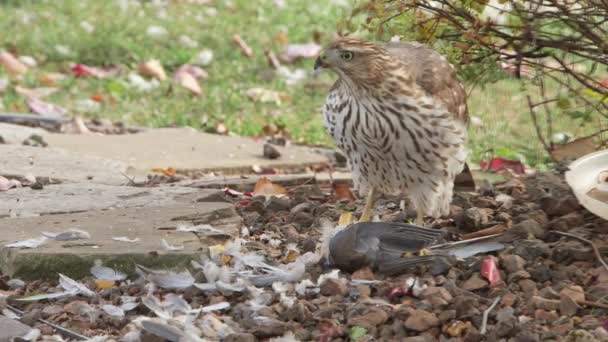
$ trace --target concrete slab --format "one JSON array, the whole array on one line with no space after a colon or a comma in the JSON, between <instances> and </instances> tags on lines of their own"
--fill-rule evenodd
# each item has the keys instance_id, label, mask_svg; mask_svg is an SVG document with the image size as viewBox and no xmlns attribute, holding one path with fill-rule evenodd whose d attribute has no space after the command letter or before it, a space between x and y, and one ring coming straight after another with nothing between
<instances>
[{"instance_id":1,"label":"concrete slab","mask_svg":"<svg viewBox=\"0 0 608 342\"><path fill-rule=\"evenodd\" d=\"M38 178L49 178L62 181L91 182L119 185L126 184L129 180L121 174L128 172L127 164L120 161L82 154L52 147L32 147L13 144L0 144L0 175L23 176L30 174Z\"/></svg>"},{"instance_id":2,"label":"concrete slab","mask_svg":"<svg viewBox=\"0 0 608 342\"><path fill-rule=\"evenodd\" d=\"M47 131L40 128L36 128L19 125L16 125L4 123L0 123L0 135L1 139L0 141L4 141L5 144L22 144L24 140L25 140L34 134L41 135L46 134Z\"/></svg>"},{"instance_id":3,"label":"concrete slab","mask_svg":"<svg viewBox=\"0 0 608 342\"><path fill-rule=\"evenodd\" d=\"M8 318L9 317L0 316L0 342L9 342L13 340L13 338L22 337L32 329L30 327L18 321Z\"/></svg>"},{"instance_id":4,"label":"concrete slab","mask_svg":"<svg viewBox=\"0 0 608 342\"><path fill-rule=\"evenodd\" d=\"M328 159L323 155L311 152L308 148L294 146L283 148L277 147L282 156L272 161L263 157L263 142L243 137L234 137L203 133L191 128L160 128L134 134L118 135L78 135L46 133L43 138L51 147L62 148L70 151L107 159L119 160L136 170L136 175L144 175L154 168L173 166L177 171L188 172L201 172L220 171L240 173L244 170L250 171L252 166L288 168L300 168L312 165L326 163Z\"/></svg>"},{"instance_id":5,"label":"concrete slab","mask_svg":"<svg viewBox=\"0 0 608 342\"><path fill-rule=\"evenodd\" d=\"M89 270L95 259L101 259L106 264L129 274L133 274L135 263L154 268L170 268L187 266L192 258L198 258L206 246L237 235L243 222L230 203L208 202L186 202L167 205L139 208L134 207L109 210L95 210L73 214L63 214L26 218L0 219L0 272L23 279L56 279L59 272L75 278L81 278L89 275ZM39 237L43 231L60 232L71 228L77 228L88 232L92 238L85 240L61 241L50 240L36 249L19 249L4 247L8 243ZM220 234L210 235L176 232L175 228L180 224L210 224L223 232ZM163 238L171 245L184 246L181 251L168 251L164 249L161 242ZM140 238L138 242L123 242L111 238L125 236L131 239Z\"/></svg>"},{"instance_id":6,"label":"concrete slab","mask_svg":"<svg viewBox=\"0 0 608 342\"><path fill-rule=\"evenodd\" d=\"M341 182L352 183L352 178L351 173L345 172L334 172L330 175L327 171L320 173L303 173L289 174L267 175L228 176L208 176L193 180L188 180L177 183L177 185L201 188L214 189L222 189L226 187L239 191L253 191L255 185L260 178L269 178L273 183L291 187L303 185L317 184L320 185L329 185L332 181L337 182Z\"/></svg>"},{"instance_id":7,"label":"concrete slab","mask_svg":"<svg viewBox=\"0 0 608 342\"><path fill-rule=\"evenodd\" d=\"M195 201L209 201L208 198L212 198L217 201L218 190L209 190L180 187L165 186L150 188L123 186L118 186L90 183L64 183L45 186L42 190L34 190L28 187L13 189L0 193L0 218L7 217L29 217L54 214L82 212L92 210L101 210L121 208L144 207L149 208L178 203L189 203Z\"/></svg>"}]
</instances>

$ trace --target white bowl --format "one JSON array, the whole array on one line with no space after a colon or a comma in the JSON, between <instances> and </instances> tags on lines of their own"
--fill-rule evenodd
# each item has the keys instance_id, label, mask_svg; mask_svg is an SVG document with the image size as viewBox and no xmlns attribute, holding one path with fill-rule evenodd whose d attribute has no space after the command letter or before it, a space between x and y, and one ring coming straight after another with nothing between
<instances>
[{"instance_id":1,"label":"white bowl","mask_svg":"<svg viewBox=\"0 0 608 342\"><path fill-rule=\"evenodd\" d=\"M569 166L569 170L565 174L565 178L581 205L594 214L604 219L608 220L608 203L597 200L589 196L588 192L592 189L598 186L598 177L601 172L608 170L608 150L602 150L584 156L576 160Z\"/></svg>"}]
</instances>

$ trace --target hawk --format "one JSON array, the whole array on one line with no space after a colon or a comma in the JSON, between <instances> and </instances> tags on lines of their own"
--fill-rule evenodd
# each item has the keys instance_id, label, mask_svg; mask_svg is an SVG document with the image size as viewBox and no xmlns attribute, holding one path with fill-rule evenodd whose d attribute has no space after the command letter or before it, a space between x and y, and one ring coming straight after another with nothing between
<instances>
[{"instance_id":1,"label":"hawk","mask_svg":"<svg viewBox=\"0 0 608 342\"><path fill-rule=\"evenodd\" d=\"M369 221L377 193L397 194L406 193L417 211L417 223L422 226L424 216L438 217L447 215L452 198L455 178L464 168L467 155L466 149L468 114L465 90L457 78L454 68L445 57L434 50L417 43L392 42L377 44L354 38L338 38L324 48L315 62L314 71L327 68L337 73L339 77L330 90L323 108L324 125L338 147L347 157L353 176L354 186L363 197L367 193L366 204L359 221Z\"/></svg>"}]
</instances>

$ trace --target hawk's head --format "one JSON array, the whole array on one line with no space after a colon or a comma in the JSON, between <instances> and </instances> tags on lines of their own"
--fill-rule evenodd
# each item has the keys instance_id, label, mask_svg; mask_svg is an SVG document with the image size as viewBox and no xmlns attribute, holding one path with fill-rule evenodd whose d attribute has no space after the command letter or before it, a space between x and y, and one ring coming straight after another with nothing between
<instances>
[{"instance_id":1,"label":"hawk's head","mask_svg":"<svg viewBox=\"0 0 608 342\"><path fill-rule=\"evenodd\" d=\"M385 69L395 67L394 63L389 63L393 60L389 54L384 48L369 42L352 38L339 38L328 45L320 54L315 63L314 69L317 71L323 68L328 68L336 72L342 77L347 78L360 85L373 86L382 79Z\"/></svg>"}]
</instances>

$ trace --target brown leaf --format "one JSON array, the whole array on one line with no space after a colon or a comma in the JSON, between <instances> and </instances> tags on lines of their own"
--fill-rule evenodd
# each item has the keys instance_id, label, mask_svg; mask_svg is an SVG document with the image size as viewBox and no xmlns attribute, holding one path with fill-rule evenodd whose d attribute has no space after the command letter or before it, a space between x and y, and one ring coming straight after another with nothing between
<instances>
[{"instance_id":1,"label":"brown leaf","mask_svg":"<svg viewBox=\"0 0 608 342\"><path fill-rule=\"evenodd\" d=\"M256 183L254 189L254 195L264 195L268 196L275 195L287 195L287 190L282 186L278 184L274 184L271 180L265 177L261 177Z\"/></svg>"},{"instance_id":2,"label":"brown leaf","mask_svg":"<svg viewBox=\"0 0 608 342\"><path fill-rule=\"evenodd\" d=\"M19 86L15 86L16 93L28 99L41 99L50 95L54 93L60 89L53 87L28 88Z\"/></svg>"},{"instance_id":3,"label":"brown leaf","mask_svg":"<svg viewBox=\"0 0 608 342\"><path fill-rule=\"evenodd\" d=\"M203 69L197 66L196 66L189 64L185 64L181 66L176 70L176 73L184 72L189 74L196 79L207 79L209 76L207 72Z\"/></svg>"},{"instance_id":4,"label":"brown leaf","mask_svg":"<svg viewBox=\"0 0 608 342\"><path fill-rule=\"evenodd\" d=\"M172 167L170 166L165 169L166 168L154 168L153 167L152 172L159 173L161 173L165 175L166 176L172 176L176 174L176 170Z\"/></svg>"},{"instance_id":5,"label":"brown leaf","mask_svg":"<svg viewBox=\"0 0 608 342\"><path fill-rule=\"evenodd\" d=\"M39 78L40 83L46 86L54 86L62 80L66 78L67 77L63 74L59 73L43 73Z\"/></svg>"},{"instance_id":6,"label":"brown leaf","mask_svg":"<svg viewBox=\"0 0 608 342\"><path fill-rule=\"evenodd\" d=\"M288 45L284 52L279 56L281 61L284 63L292 63L298 59L305 58L316 58L321 51L321 46L318 44L311 42L312 43L300 44L292 44Z\"/></svg>"},{"instance_id":7,"label":"brown leaf","mask_svg":"<svg viewBox=\"0 0 608 342\"><path fill-rule=\"evenodd\" d=\"M161 63L157 60L153 59L146 62L142 64L138 67L138 71L143 75L153 77L161 81L165 80L167 76L163 67Z\"/></svg>"},{"instance_id":8,"label":"brown leaf","mask_svg":"<svg viewBox=\"0 0 608 342\"><path fill-rule=\"evenodd\" d=\"M583 137L575 140L564 144L555 145L552 151L551 150L551 155L556 161L560 161L570 159L577 159L585 155L596 151L597 147L594 141L594 137Z\"/></svg>"},{"instance_id":9,"label":"brown leaf","mask_svg":"<svg viewBox=\"0 0 608 342\"><path fill-rule=\"evenodd\" d=\"M337 200L343 200L352 201L356 200L356 199L350 188L350 184L343 182L339 183L333 183L333 189Z\"/></svg>"},{"instance_id":10,"label":"brown leaf","mask_svg":"<svg viewBox=\"0 0 608 342\"><path fill-rule=\"evenodd\" d=\"M27 104L29 108L33 113L38 114L42 116L59 118L64 116L67 114L67 110L57 105L33 98L27 100Z\"/></svg>"},{"instance_id":11,"label":"brown leaf","mask_svg":"<svg viewBox=\"0 0 608 342\"><path fill-rule=\"evenodd\" d=\"M279 60L272 50L266 50L265 53L266 58L268 62L268 63L272 68L277 69L281 66L281 64Z\"/></svg>"},{"instance_id":12,"label":"brown leaf","mask_svg":"<svg viewBox=\"0 0 608 342\"><path fill-rule=\"evenodd\" d=\"M233 41L240 49L242 54L248 57L252 57L253 55L253 51L243 39L237 34L236 33L233 37Z\"/></svg>"},{"instance_id":13,"label":"brown leaf","mask_svg":"<svg viewBox=\"0 0 608 342\"><path fill-rule=\"evenodd\" d=\"M105 289L115 287L115 283L113 280L99 279L95 279L95 283L97 288L100 289Z\"/></svg>"},{"instance_id":14,"label":"brown leaf","mask_svg":"<svg viewBox=\"0 0 608 342\"><path fill-rule=\"evenodd\" d=\"M91 133L81 117L74 117L71 121L63 125L61 130L63 133L76 134L86 134Z\"/></svg>"},{"instance_id":15,"label":"brown leaf","mask_svg":"<svg viewBox=\"0 0 608 342\"><path fill-rule=\"evenodd\" d=\"M177 83L181 86L189 90L196 95L202 95L202 90L197 80L189 73L184 70L178 70L175 74L174 78Z\"/></svg>"},{"instance_id":16,"label":"brown leaf","mask_svg":"<svg viewBox=\"0 0 608 342\"><path fill-rule=\"evenodd\" d=\"M18 76L23 74L27 72L28 67L8 52L2 52L0 55L0 63L7 71L10 75L14 76Z\"/></svg>"},{"instance_id":17,"label":"brown leaf","mask_svg":"<svg viewBox=\"0 0 608 342\"><path fill-rule=\"evenodd\" d=\"M283 31L282 31L278 33L274 36L275 40L281 43L282 44L287 44L288 42L288 38L287 34Z\"/></svg>"}]
</instances>

